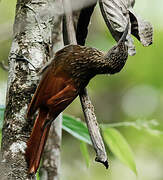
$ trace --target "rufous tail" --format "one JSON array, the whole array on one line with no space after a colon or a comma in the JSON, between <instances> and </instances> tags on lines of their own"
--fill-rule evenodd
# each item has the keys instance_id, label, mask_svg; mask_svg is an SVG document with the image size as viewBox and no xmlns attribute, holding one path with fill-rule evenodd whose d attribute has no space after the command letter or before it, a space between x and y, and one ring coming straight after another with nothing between
<instances>
[{"instance_id":1,"label":"rufous tail","mask_svg":"<svg viewBox=\"0 0 163 180\"><path fill-rule=\"evenodd\" d=\"M44 148L48 135L50 128L51 123L49 124L44 128L43 127L47 117L48 112L45 110L40 109L39 113L36 119L33 127L32 132L29 139L27 143L26 154L26 160L28 164L28 172L29 174L33 174L36 173L40 163L41 156L43 152Z\"/></svg>"}]
</instances>

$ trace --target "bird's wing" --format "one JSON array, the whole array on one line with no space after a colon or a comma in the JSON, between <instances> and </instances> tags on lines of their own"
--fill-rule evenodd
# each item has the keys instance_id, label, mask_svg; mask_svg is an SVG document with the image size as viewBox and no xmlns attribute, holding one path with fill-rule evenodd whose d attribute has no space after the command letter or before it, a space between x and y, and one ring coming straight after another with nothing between
<instances>
[{"instance_id":1,"label":"bird's wing","mask_svg":"<svg viewBox=\"0 0 163 180\"><path fill-rule=\"evenodd\" d=\"M68 84L69 86L68 91L69 91L68 95L72 96L67 99L75 99L73 98L77 96L77 93L73 87L74 87L74 83L72 78L65 72L62 71L60 67L56 68L54 72L54 69L50 69L53 67L49 66L44 73L42 78L35 92L31 102L29 106L27 114L27 118L30 118L36 111L39 107L42 107L47 108L47 103L49 99L56 96L58 98L57 102L59 100L58 96L61 95L60 99L61 98L63 98L64 94L60 93ZM57 95L58 93L59 95Z\"/></svg>"}]
</instances>

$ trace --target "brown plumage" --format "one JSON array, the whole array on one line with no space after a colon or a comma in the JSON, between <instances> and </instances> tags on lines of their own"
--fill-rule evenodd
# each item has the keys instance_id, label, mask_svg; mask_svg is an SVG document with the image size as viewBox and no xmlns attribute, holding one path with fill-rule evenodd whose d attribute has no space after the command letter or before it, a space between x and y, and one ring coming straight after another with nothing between
<instances>
[{"instance_id":1,"label":"brown plumage","mask_svg":"<svg viewBox=\"0 0 163 180\"><path fill-rule=\"evenodd\" d=\"M27 143L26 155L26 159L29 167L29 173L36 173L40 162L40 160L49 131L52 121L74 100L79 94L82 89L86 87L89 82L91 78L98 74L113 74L119 72L124 66L128 56L128 50L125 44L126 37L128 33L128 25L123 35L118 44L109 50L107 54L105 54L97 49L78 45L69 45L65 47L56 53L55 57L49 65L45 67L42 73L42 77L40 82L33 97L28 109L27 116L30 119L34 114L38 110L39 111L33 127L31 135Z\"/></svg>"}]
</instances>

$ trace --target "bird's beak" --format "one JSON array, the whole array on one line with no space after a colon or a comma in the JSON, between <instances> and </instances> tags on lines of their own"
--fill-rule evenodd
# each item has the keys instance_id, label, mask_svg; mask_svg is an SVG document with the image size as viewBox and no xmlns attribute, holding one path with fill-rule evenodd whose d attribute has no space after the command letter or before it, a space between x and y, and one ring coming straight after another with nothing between
<instances>
[{"instance_id":1,"label":"bird's beak","mask_svg":"<svg viewBox=\"0 0 163 180\"><path fill-rule=\"evenodd\" d=\"M128 34L129 26L129 21L125 29L125 31L124 31L122 36L118 42L119 45L121 42L125 42L126 40L126 38Z\"/></svg>"}]
</instances>

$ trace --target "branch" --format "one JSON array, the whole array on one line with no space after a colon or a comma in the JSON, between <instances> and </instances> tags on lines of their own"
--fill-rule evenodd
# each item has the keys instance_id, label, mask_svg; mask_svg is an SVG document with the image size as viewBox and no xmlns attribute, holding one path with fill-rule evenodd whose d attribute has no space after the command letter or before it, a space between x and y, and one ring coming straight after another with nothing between
<instances>
[{"instance_id":1,"label":"branch","mask_svg":"<svg viewBox=\"0 0 163 180\"><path fill-rule=\"evenodd\" d=\"M70 44L77 44L75 31L74 26L73 18L72 13L71 4L70 4L71 2L66 0L62 0L63 2L64 11L66 16L66 26L67 30L68 38Z\"/></svg>"},{"instance_id":2,"label":"branch","mask_svg":"<svg viewBox=\"0 0 163 180\"><path fill-rule=\"evenodd\" d=\"M96 158L95 160L104 164L106 168L108 168L108 164L106 151L105 148L100 132L98 125L98 123L96 119L96 115L95 115L93 106L90 99L89 100L88 94L86 89L86 87L80 95L79 94L85 118L88 128L92 142L94 148L96 152ZM76 37L76 35L73 22L72 12L70 2L66 1L68 0L63 0L64 8L66 16L66 20L68 37L70 44L77 44Z\"/></svg>"}]
</instances>

